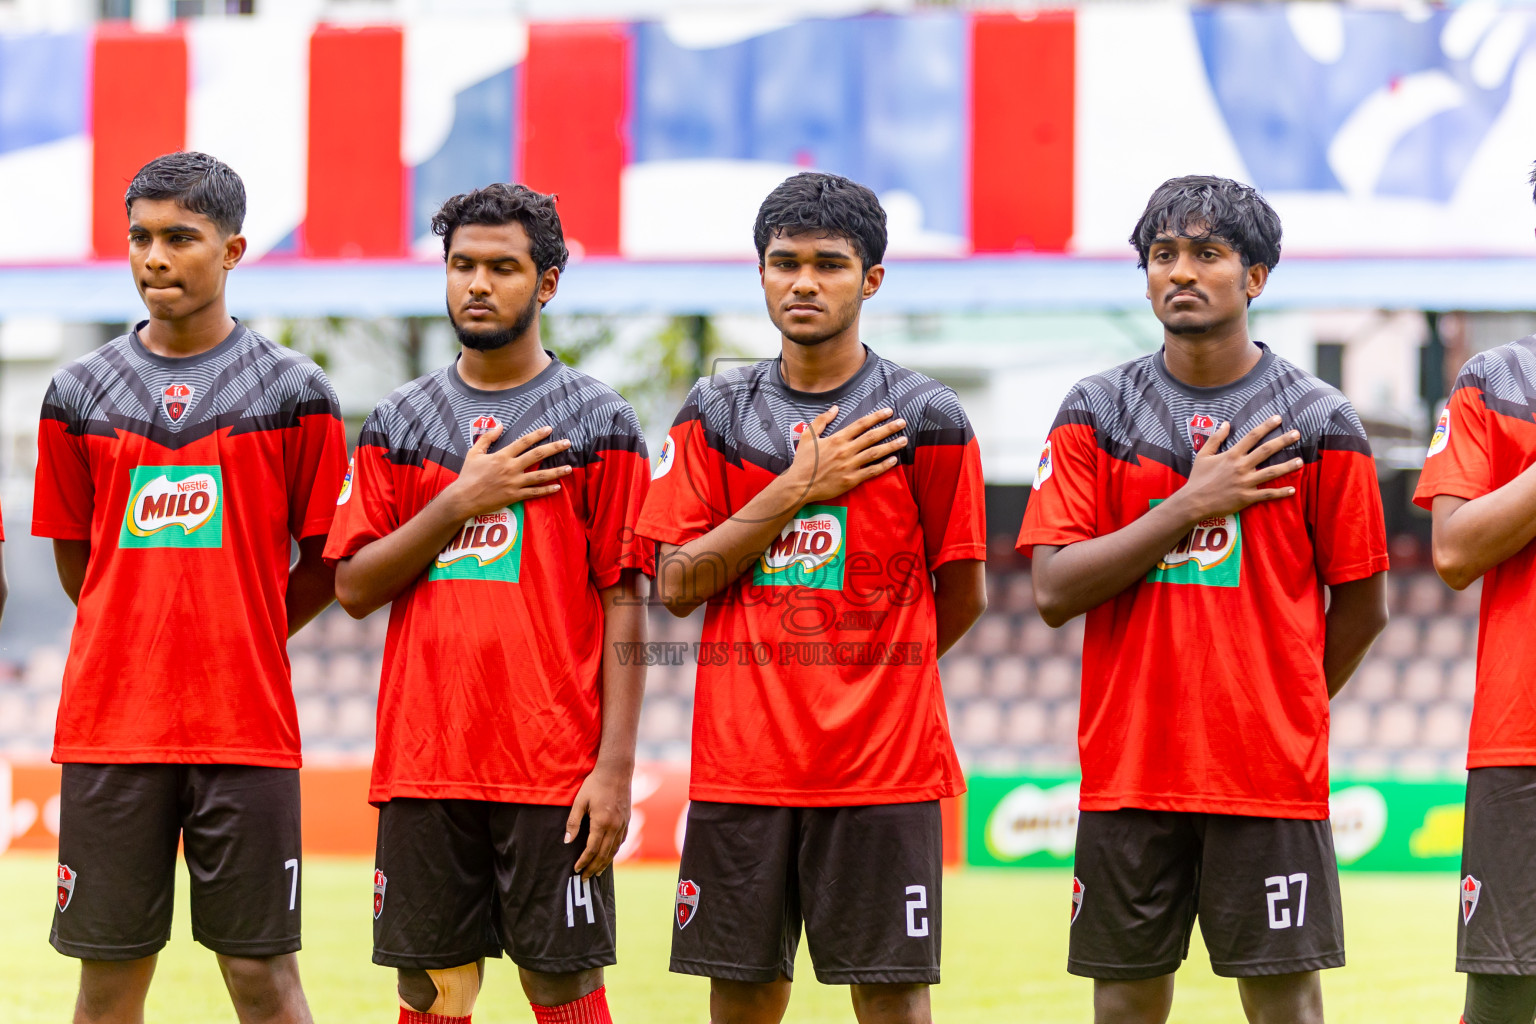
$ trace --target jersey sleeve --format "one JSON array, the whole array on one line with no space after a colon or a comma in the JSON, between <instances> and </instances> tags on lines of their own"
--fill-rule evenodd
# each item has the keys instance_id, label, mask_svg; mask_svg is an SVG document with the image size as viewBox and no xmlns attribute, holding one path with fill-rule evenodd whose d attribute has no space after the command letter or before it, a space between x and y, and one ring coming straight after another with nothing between
<instances>
[{"instance_id":1,"label":"jersey sleeve","mask_svg":"<svg viewBox=\"0 0 1536 1024\"><path fill-rule=\"evenodd\" d=\"M644 542L636 531L649 486L650 470L644 438L632 408L625 403L614 417L604 434L594 440L594 450L599 460L589 465L583 478L586 490L588 561L591 578L598 589L613 586L625 569L636 569L654 576L654 545Z\"/></svg>"},{"instance_id":2,"label":"jersey sleeve","mask_svg":"<svg viewBox=\"0 0 1536 1024\"><path fill-rule=\"evenodd\" d=\"M75 426L56 379L50 386L43 403L38 433L38 461L35 475L32 531L35 536L64 540L88 540L91 536L95 486L85 447L85 439Z\"/></svg>"},{"instance_id":3,"label":"jersey sleeve","mask_svg":"<svg viewBox=\"0 0 1536 1024\"><path fill-rule=\"evenodd\" d=\"M1075 388L1063 403L1041 452L1016 547L1019 552L1028 556L1035 545L1063 546L1097 537L1098 450L1096 429L1089 409Z\"/></svg>"},{"instance_id":4,"label":"jersey sleeve","mask_svg":"<svg viewBox=\"0 0 1536 1024\"><path fill-rule=\"evenodd\" d=\"M709 444L701 407L703 381L695 385L666 438L659 458L652 472L649 490L642 509L637 532L642 536L658 542L680 546L702 536L721 524L729 514L724 484L724 458Z\"/></svg>"},{"instance_id":5,"label":"jersey sleeve","mask_svg":"<svg viewBox=\"0 0 1536 1024\"><path fill-rule=\"evenodd\" d=\"M288 491L290 534L298 539L329 534L337 506L337 498L348 470L345 434L335 391L317 366L306 381L295 409L296 430L288 431L285 437L285 467Z\"/></svg>"},{"instance_id":6,"label":"jersey sleeve","mask_svg":"<svg viewBox=\"0 0 1536 1024\"><path fill-rule=\"evenodd\" d=\"M1416 505L1429 510L1436 496L1444 494L1468 499L1479 498L1494 489L1490 445L1490 419L1493 414L1486 407L1480 387L1464 370L1434 429L1424 465L1413 498Z\"/></svg>"},{"instance_id":7,"label":"jersey sleeve","mask_svg":"<svg viewBox=\"0 0 1536 1024\"><path fill-rule=\"evenodd\" d=\"M399 526L399 515L395 497L395 468L389 459L389 440L381 425L380 411L376 408L364 423L356 449L334 505L334 515L323 557L329 564L350 557L368 544L393 532Z\"/></svg>"},{"instance_id":8,"label":"jersey sleeve","mask_svg":"<svg viewBox=\"0 0 1536 1024\"><path fill-rule=\"evenodd\" d=\"M1314 559L1320 580L1330 586L1363 579L1389 568L1385 522L1375 464L1364 429L1352 408L1343 403L1332 415L1328 429L1319 440L1316 486L1312 490L1311 524L1313 531Z\"/></svg>"},{"instance_id":9,"label":"jersey sleeve","mask_svg":"<svg viewBox=\"0 0 1536 1024\"><path fill-rule=\"evenodd\" d=\"M930 570L950 561L986 559L985 493L978 441L955 393L945 388L930 399L909 431L913 446L912 483L924 540L926 559Z\"/></svg>"}]
</instances>

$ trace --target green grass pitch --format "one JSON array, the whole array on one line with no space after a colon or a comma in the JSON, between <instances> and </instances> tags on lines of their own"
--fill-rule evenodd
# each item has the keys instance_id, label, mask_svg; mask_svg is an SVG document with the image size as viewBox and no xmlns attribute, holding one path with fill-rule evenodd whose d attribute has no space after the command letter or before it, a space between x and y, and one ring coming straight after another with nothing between
<instances>
[{"instance_id":1,"label":"green grass pitch","mask_svg":"<svg viewBox=\"0 0 1536 1024\"><path fill-rule=\"evenodd\" d=\"M1063 872L968 869L947 876L944 897L944 983L934 991L935 1019L946 1024L1009 1022L1064 1024L1089 1021L1091 983L1063 971L1068 927L1068 876ZM1458 1017L1463 981L1453 971L1457 879L1439 876L1346 875L1343 882L1349 967L1324 973L1328 1019L1335 1024L1443 1024ZM392 1024L397 1015L390 971L370 964L371 865L367 860L313 858L304 865L305 949L299 954L308 996L318 1024ZM623 867L618 870L620 964L607 973L611 1005L617 1024L707 1024L707 982L666 972L675 870L667 867ZM0 858L0 1021L12 1024L62 1024L71 1014L77 967L46 944L54 889L54 862L43 855L12 853ZM202 1024L234 1021L211 953L190 940L184 872L181 868L173 940L162 954L146 1014L150 1024ZM1184 1024L1241 1021L1234 982L1214 977L1198 940L1180 976L1172 1020ZM852 1022L846 989L816 984L803 944L787 1022ZM475 1015L476 1024L527 1024L532 1018L512 970L505 960L491 963Z\"/></svg>"}]
</instances>

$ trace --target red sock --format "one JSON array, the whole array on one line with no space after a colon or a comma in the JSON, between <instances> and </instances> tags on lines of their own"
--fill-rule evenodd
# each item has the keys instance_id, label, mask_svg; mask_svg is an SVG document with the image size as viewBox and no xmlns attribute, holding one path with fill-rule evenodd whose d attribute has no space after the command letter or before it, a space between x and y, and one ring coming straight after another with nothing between
<instances>
[{"instance_id":1,"label":"red sock","mask_svg":"<svg viewBox=\"0 0 1536 1024\"><path fill-rule=\"evenodd\" d=\"M471 1015L457 1016L434 1014L414 1010L401 1006L398 1024L471 1024Z\"/></svg>"},{"instance_id":2,"label":"red sock","mask_svg":"<svg viewBox=\"0 0 1536 1024\"><path fill-rule=\"evenodd\" d=\"M606 987L601 987L576 1001L556 1006L543 1006L531 1004L537 1024L613 1024L606 999Z\"/></svg>"}]
</instances>

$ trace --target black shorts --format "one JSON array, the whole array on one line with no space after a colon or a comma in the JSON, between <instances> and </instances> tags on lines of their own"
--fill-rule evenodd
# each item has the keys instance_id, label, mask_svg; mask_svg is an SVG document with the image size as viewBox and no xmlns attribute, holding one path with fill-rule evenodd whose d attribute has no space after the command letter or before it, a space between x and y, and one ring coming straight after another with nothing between
<instances>
[{"instance_id":1,"label":"black shorts","mask_svg":"<svg viewBox=\"0 0 1536 1024\"><path fill-rule=\"evenodd\" d=\"M1481 767L1468 771L1458 921L1457 970L1462 972L1513 975L1536 975L1536 766Z\"/></svg>"},{"instance_id":2,"label":"black shorts","mask_svg":"<svg viewBox=\"0 0 1536 1024\"><path fill-rule=\"evenodd\" d=\"M447 969L506 952L517 966L539 973L567 973L615 964L615 903L611 870L585 881L572 870L588 839L587 820L569 845L563 840L569 807L466 800L398 798L381 805L373 893L374 963L402 968Z\"/></svg>"},{"instance_id":3,"label":"black shorts","mask_svg":"<svg viewBox=\"0 0 1536 1024\"><path fill-rule=\"evenodd\" d=\"M671 971L761 984L792 975L803 922L817 979L826 984L939 983L942 844L939 804L934 802L809 809L702 802L690 804L674 912Z\"/></svg>"},{"instance_id":4,"label":"black shorts","mask_svg":"<svg viewBox=\"0 0 1536 1024\"><path fill-rule=\"evenodd\" d=\"M1125 809L1080 814L1076 841L1068 972L1101 980L1137 980L1173 973L1187 956L1196 917L1215 974L1226 977L1277 975L1343 966L1343 926L1336 864L1330 822L1195 813Z\"/></svg>"},{"instance_id":5,"label":"black shorts","mask_svg":"<svg viewBox=\"0 0 1536 1024\"><path fill-rule=\"evenodd\" d=\"M182 842L189 872L193 939L220 954L256 958L290 953L300 949L300 884L301 842L299 778L296 769L231 765L109 764L63 764L60 800L59 865L51 943L60 953L89 960L132 960L157 953L170 938L178 841Z\"/></svg>"}]
</instances>

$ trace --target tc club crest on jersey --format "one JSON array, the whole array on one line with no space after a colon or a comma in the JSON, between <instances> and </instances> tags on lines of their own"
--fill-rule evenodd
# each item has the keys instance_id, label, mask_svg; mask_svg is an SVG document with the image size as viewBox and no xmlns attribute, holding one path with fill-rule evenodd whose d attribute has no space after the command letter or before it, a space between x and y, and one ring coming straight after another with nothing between
<instances>
[{"instance_id":1,"label":"tc club crest on jersey","mask_svg":"<svg viewBox=\"0 0 1536 1024\"><path fill-rule=\"evenodd\" d=\"M1450 410L1448 406L1441 412L1431 438L1428 450L1428 456L1436 455L1445 449L1448 443L1451 426L1450 421Z\"/></svg>"},{"instance_id":2,"label":"tc club crest on jersey","mask_svg":"<svg viewBox=\"0 0 1536 1024\"><path fill-rule=\"evenodd\" d=\"M500 424L494 415L486 414L474 418L471 424L470 433L470 445L476 444L483 435L496 429Z\"/></svg>"},{"instance_id":3,"label":"tc club crest on jersey","mask_svg":"<svg viewBox=\"0 0 1536 1024\"><path fill-rule=\"evenodd\" d=\"M76 873L67 865L60 862L57 866L57 904L60 912L66 911L72 899L77 877Z\"/></svg>"},{"instance_id":4,"label":"tc club crest on jersey","mask_svg":"<svg viewBox=\"0 0 1536 1024\"><path fill-rule=\"evenodd\" d=\"M194 393L193 387L185 384L171 384L164 389L161 397L162 407L169 420L173 423L177 423L181 421L191 403Z\"/></svg>"},{"instance_id":5,"label":"tc club crest on jersey","mask_svg":"<svg viewBox=\"0 0 1536 1024\"><path fill-rule=\"evenodd\" d=\"M377 868L374 873L373 884L373 912L375 919L379 918L382 912L387 884L387 877Z\"/></svg>"},{"instance_id":6,"label":"tc club crest on jersey","mask_svg":"<svg viewBox=\"0 0 1536 1024\"><path fill-rule=\"evenodd\" d=\"M1462 881L1460 887L1460 902L1465 924L1469 923L1477 907L1483 883L1468 874Z\"/></svg>"},{"instance_id":7,"label":"tc club crest on jersey","mask_svg":"<svg viewBox=\"0 0 1536 1024\"><path fill-rule=\"evenodd\" d=\"M1071 909L1071 916L1069 924L1074 923L1080 912L1084 896L1085 887L1075 875L1072 880L1071 897L1072 904Z\"/></svg>"},{"instance_id":8,"label":"tc club crest on jersey","mask_svg":"<svg viewBox=\"0 0 1536 1024\"><path fill-rule=\"evenodd\" d=\"M1190 443L1195 454L1199 454L1205 444L1216 431L1217 425L1214 419L1209 415L1198 413L1189 418L1187 426Z\"/></svg>"},{"instance_id":9,"label":"tc club crest on jersey","mask_svg":"<svg viewBox=\"0 0 1536 1024\"><path fill-rule=\"evenodd\" d=\"M1032 486L1032 490L1039 490L1051 476L1053 472L1052 445L1051 440L1047 439L1040 453Z\"/></svg>"},{"instance_id":10,"label":"tc club crest on jersey","mask_svg":"<svg viewBox=\"0 0 1536 1024\"><path fill-rule=\"evenodd\" d=\"M700 887L691 880L680 880L677 887L676 902L676 918L679 928L685 928L696 917L700 896Z\"/></svg>"}]
</instances>

